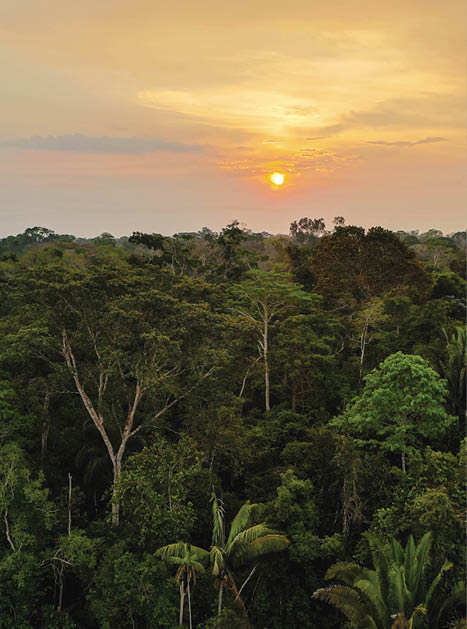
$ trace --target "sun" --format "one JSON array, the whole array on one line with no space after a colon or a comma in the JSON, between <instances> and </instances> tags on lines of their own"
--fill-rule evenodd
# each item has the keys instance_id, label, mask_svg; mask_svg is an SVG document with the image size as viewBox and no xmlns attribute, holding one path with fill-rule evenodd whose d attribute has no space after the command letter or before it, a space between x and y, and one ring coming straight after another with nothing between
<instances>
[{"instance_id":1,"label":"sun","mask_svg":"<svg viewBox=\"0 0 467 629\"><path fill-rule=\"evenodd\" d=\"M285 179L285 175L281 173L275 172L270 175L270 180L273 184L277 186L281 186L284 183Z\"/></svg>"}]
</instances>

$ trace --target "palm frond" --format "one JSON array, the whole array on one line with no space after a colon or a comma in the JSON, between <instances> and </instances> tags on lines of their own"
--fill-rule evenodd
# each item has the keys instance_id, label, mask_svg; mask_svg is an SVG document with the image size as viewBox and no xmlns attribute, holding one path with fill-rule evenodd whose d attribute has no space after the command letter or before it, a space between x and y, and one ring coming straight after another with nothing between
<instances>
[{"instance_id":1,"label":"palm frond","mask_svg":"<svg viewBox=\"0 0 467 629\"><path fill-rule=\"evenodd\" d=\"M380 537L375 535L369 535L369 544L374 566L383 600L388 600L389 590L389 584L388 577L392 561L392 557L391 546Z\"/></svg>"},{"instance_id":2,"label":"palm frond","mask_svg":"<svg viewBox=\"0 0 467 629\"><path fill-rule=\"evenodd\" d=\"M438 573L433 580L427 592L425 599L426 606L430 608L434 607L435 604L437 608L440 607L440 601L436 600L440 587L440 585L444 577L445 573L449 571L453 566L452 562L446 560L443 564L441 568Z\"/></svg>"},{"instance_id":3,"label":"palm frond","mask_svg":"<svg viewBox=\"0 0 467 629\"><path fill-rule=\"evenodd\" d=\"M417 582L417 575L419 572L418 567L416 564L416 552L417 548L414 540L414 536L411 534L408 539L404 550L404 567L407 585L408 589L415 594L416 588L414 587Z\"/></svg>"},{"instance_id":4,"label":"palm frond","mask_svg":"<svg viewBox=\"0 0 467 629\"><path fill-rule=\"evenodd\" d=\"M224 571L225 566L224 553L223 549L217 546L212 546L210 552L210 561L212 568L212 574L215 576L220 576Z\"/></svg>"},{"instance_id":5,"label":"palm frond","mask_svg":"<svg viewBox=\"0 0 467 629\"><path fill-rule=\"evenodd\" d=\"M203 564L193 559L188 559L185 557L181 557L171 556L166 559L167 563L176 564L174 565L179 565L182 570L188 570L191 568L201 573L205 573L205 569Z\"/></svg>"},{"instance_id":6,"label":"palm frond","mask_svg":"<svg viewBox=\"0 0 467 629\"><path fill-rule=\"evenodd\" d=\"M405 570L404 565L395 565L393 564L390 570L389 579L389 598L390 604L395 613L403 613L407 616L410 616L412 609L410 602L411 597L413 598L407 587L405 577Z\"/></svg>"},{"instance_id":7,"label":"palm frond","mask_svg":"<svg viewBox=\"0 0 467 629\"><path fill-rule=\"evenodd\" d=\"M213 522L212 543L213 546L224 546L225 542L225 532L224 515L225 517L224 509L222 501L217 499L215 492L213 492L211 497L212 505Z\"/></svg>"},{"instance_id":8,"label":"palm frond","mask_svg":"<svg viewBox=\"0 0 467 629\"><path fill-rule=\"evenodd\" d=\"M170 557L184 557L186 550L185 551L186 544L183 542L178 542L161 547L155 551L155 555L159 557L164 560Z\"/></svg>"},{"instance_id":9,"label":"palm frond","mask_svg":"<svg viewBox=\"0 0 467 629\"><path fill-rule=\"evenodd\" d=\"M329 567L326 573L325 580L337 579L352 587L356 580L367 578L369 570L357 564L346 562L337 562Z\"/></svg>"},{"instance_id":10,"label":"palm frond","mask_svg":"<svg viewBox=\"0 0 467 629\"><path fill-rule=\"evenodd\" d=\"M446 561L438 574L433 581L427 594L426 603L428 610L433 612L434 618L436 624L433 626L437 627L440 620L445 612L459 604L465 603L466 591L465 581L458 581L455 587L449 596L443 601L441 601L438 595L439 591L439 583L443 577L442 572L445 565L449 564L444 573L453 566Z\"/></svg>"},{"instance_id":11,"label":"palm frond","mask_svg":"<svg viewBox=\"0 0 467 629\"><path fill-rule=\"evenodd\" d=\"M353 587L359 592L363 602L369 611L372 618L378 621L378 626L385 629L390 629L389 620L389 611L386 604L386 600L382 596L377 575L375 571L369 571L368 578L355 581Z\"/></svg>"},{"instance_id":12,"label":"palm frond","mask_svg":"<svg viewBox=\"0 0 467 629\"><path fill-rule=\"evenodd\" d=\"M403 564L404 560L404 552L402 546L399 541L394 538L391 541L392 557L394 562L398 565L399 565Z\"/></svg>"},{"instance_id":13,"label":"palm frond","mask_svg":"<svg viewBox=\"0 0 467 629\"><path fill-rule=\"evenodd\" d=\"M276 532L268 528L263 524L259 524L240 531L234 538L230 533L226 547L226 556L234 555L236 550L249 544L257 539L270 534L276 534Z\"/></svg>"},{"instance_id":14,"label":"palm frond","mask_svg":"<svg viewBox=\"0 0 467 629\"><path fill-rule=\"evenodd\" d=\"M422 596L421 592L423 592L426 579L425 578L426 573L431 564L430 557L432 542L432 535L430 531L428 531L419 542L415 551L415 559L414 563L416 568L411 576L413 580L409 582L409 589L413 592L417 603L422 603Z\"/></svg>"},{"instance_id":15,"label":"palm frond","mask_svg":"<svg viewBox=\"0 0 467 629\"><path fill-rule=\"evenodd\" d=\"M242 507L241 507L237 514L232 522L227 542L228 547L232 542L235 537L245 530L249 523L251 518L252 512L256 506L255 504L250 504L248 500Z\"/></svg>"},{"instance_id":16,"label":"palm frond","mask_svg":"<svg viewBox=\"0 0 467 629\"><path fill-rule=\"evenodd\" d=\"M249 561L252 561L266 554L280 552L286 549L290 542L286 536L278 534L268 534L254 540L248 544L237 547L235 554L231 558L232 564L235 566L240 566Z\"/></svg>"},{"instance_id":17,"label":"palm frond","mask_svg":"<svg viewBox=\"0 0 467 629\"><path fill-rule=\"evenodd\" d=\"M164 546L156 550L155 554L164 560L168 560L173 557L182 558L180 559L187 558L197 561L207 563L209 559L209 552L206 550L196 546L183 542L180 542Z\"/></svg>"},{"instance_id":18,"label":"palm frond","mask_svg":"<svg viewBox=\"0 0 467 629\"><path fill-rule=\"evenodd\" d=\"M337 585L326 588L322 588L314 592L313 597L331 604L344 614L354 625L360 629L378 629L378 626L368 613L358 593L350 587Z\"/></svg>"}]
</instances>

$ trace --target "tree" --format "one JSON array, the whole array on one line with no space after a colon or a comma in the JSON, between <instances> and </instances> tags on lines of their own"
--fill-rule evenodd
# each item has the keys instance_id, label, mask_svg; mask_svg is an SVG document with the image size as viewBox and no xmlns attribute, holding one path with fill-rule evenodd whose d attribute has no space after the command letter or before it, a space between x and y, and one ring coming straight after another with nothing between
<instances>
[{"instance_id":1,"label":"tree","mask_svg":"<svg viewBox=\"0 0 467 629\"><path fill-rule=\"evenodd\" d=\"M41 589L46 586L43 581L41 559L47 543L54 520L54 507L48 496L49 491L44 485L44 477L41 472L36 479L29 467L26 453L14 441L0 447L0 614L3 627L30 627L39 624L37 616L37 601L42 595Z\"/></svg>"},{"instance_id":2,"label":"tree","mask_svg":"<svg viewBox=\"0 0 467 629\"><path fill-rule=\"evenodd\" d=\"M183 627L184 603L185 595L188 595L189 623L190 629L192 628L191 599L191 583L195 583L197 572L201 573L205 572L204 564L209 563L209 552L203 549L184 542L175 543L160 548L156 551L156 555L160 557L165 561L179 566L176 575L176 579L179 584L180 595L179 614L179 625Z\"/></svg>"},{"instance_id":3,"label":"tree","mask_svg":"<svg viewBox=\"0 0 467 629\"><path fill-rule=\"evenodd\" d=\"M367 303L367 305L360 311L356 315L352 320L352 328L356 331L357 335L356 341L360 351L360 380L363 376L363 366L367 347L373 339L373 330L390 318L385 312L385 304L381 298L375 297Z\"/></svg>"},{"instance_id":4,"label":"tree","mask_svg":"<svg viewBox=\"0 0 467 629\"><path fill-rule=\"evenodd\" d=\"M431 280L423 265L416 261L414 253L392 232L379 227L370 228L365 234L364 228L353 226L337 226L332 234L326 234L321 237L312 260L311 269L317 281L315 290L324 296L329 305L344 312L351 312L362 303L391 291L398 294L408 294L415 300L424 300L431 290Z\"/></svg>"},{"instance_id":5,"label":"tree","mask_svg":"<svg viewBox=\"0 0 467 629\"><path fill-rule=\"evenodd\" d=\"M270 371L269 350L270 330L286 313L290 313L295 307L305 307L316 302L319 298L304 291L292 281L291 277L288 273L256 270L248 272L248 279L232 287L232 297L231 308L233 312L242 317L252 326L258 343L259 354L264 366L265 400L265 408L267 412L271 409L270 399Z\"/></svg>"},{"instance_id":6,"label":"tree","mask_svg":"<svg viewBox=\"0 0 467 629\"><path fill-rule=\"evenodd\" d=\"M148 422L154 422L185 397L195 387L213 372L212 365L205 370L200 364L195 367L195 381L183 391L177 389L176 380L189 361L182 353L182 337L193 318L204 310L193 308L190 314L186 306L160 291L140 286L137 294L131 287L130 294L123 294L129 278L121 279L122 273L116 274L111 272L114 282L114 295L106 296L93 290L92 283L100 277L90 278L91 288L85 295L96 303L96 298L101 301L101 307L96 308L90 318L82 301L73 310L77 316L75 332L91 349L93 358L82 368L76 354L72 338L67 328L62 327L62 352L68 368L86 410L102 438L113 466L113 486L112 521L115 526L119 521L119 502L117 488L121 473L123 459L128 443L144 426L144 416L137 425L137 414L145 395L155 394L159 408L153 412ZM120 405L120 438L116 443L112 442L109 432L109 424L114 423L115 399L118 389L125 391L128 400ZM184 311L186 315L183 325L179 318ZM92 379L84 380L89 371ZM90 392L90 387L95 390L94 396Z\"/></svg>"},{"instance_id":7,"label":"tree","mask_svg":"<svg viewBox=\"0 0 467 629\"><path fill-rule=\"evenodd\" d=\"M368 536L373 561L374 569L369 569L353 563L338 563L331 566L326 573L326 580L337 579L345 584L318 589L313 595L317 599L323 600L337 607L351 622L351 626L360 629L420 629L424 628L437 629L441 626L440 621L445 613L457 605L465 603L465 582L458 582L447 597L443 589L447 573L454 565L446 560L431 581L427 578L430 565L431 533L427 532L417 545L411 534L404 549L394 537L389 544L377 536Z\"/></svg>"},{"instance_id":8,"label":"tree","mask_svg":"<svg viewBox=\"0 0 467 629\"><path fill-rule=\"evenodd\" d=\"M142 451L130 456L125 463L118 488L118 493L122 506L123 513L128 515L126 526L132 537L142 547L150 551L172 540L190 535L195 519L195 513L190 494L200 468L200 455L189 438L185 434L178 442L171 443L155 435L151 444L145 446Z\"/></svg>"},{"instance_id":9,"label":"tree","mask_svg":"<svg viewBox=\"0 0 467 629\"><path fill-rule=\"evenodd\" d=\"M133 269L122 261L92 257L83 270L48 264L27 270L15 278L14 290L23 294L16 302L12 300L16 316L15 323L23 334L33 324L53 347L44 357L46 361L51 351L57 359L60 352L83 407L102 440L112 467L113 477L112 522L118 525L119 511L117 487L128 442L181 401L213 372L213 355L207 344L207 322L214 323L209 306L201 301L189 304L185 298L177 299L172 277L161 271L155 279L149 268ZM179 376L184 372L183 384Z\"/></svg>"},{"instance_id":10,"label":"tree","mask_svg":"<svg viewBox=\"0 0 467 629\"><path fill-rule=\"evenodd\" d=\"M296 242L302 245L313 245L317 243L320 236L325 233L325 223L323 218L312 219L305 217L298 221L293 221L290 226L290 234Z\"/></svg>"},{"instance_id":11,"label":"tree","mask_svg":"<svg viewBox=\"0 0 467 629\"><path fill-rule=\"evenodd\" d=\"M251 268L248 258L252 258L251 253L241 245L248 239L248 232L241 227L238 220L234 220L232 223L223 228L215 241L215 243L220 250L221 256L221 262L219 266L219 270L223 275L224 279L233 279L238 281L248 268Z\"/></svg>"},{"instance_id":12,"label":"tree","mask_svg":"<svg viewBox=\"0 0 467 629\"><path fill-rule=\"evenodd\" d=\"M213 529L210 556L212 573L215 577L219 593L218 600L218 615L222 611L223 591L225 585L233 590L236 599L246 615L246 611L241 596L242 589L250 577L249 576L242 586L238 591L233 575L233 569L238 568L266 554L283 551L289 544L289 540L284 536L266 527L265 523L250 525L253 513L257 505L248 502L243 505L233 520L228 535L225 529L225 514L223 504L213 492L212 499Z\"/></svg>"},{"instance_id":13,"label":"tree","mask_svg":"<svg viewBox=\"0 0 467 629\"><path fill-rule=\"evenodd\" d=\"M336 390L336 380L333 376L337 356L343 348L343 336L344 330L337 319L317 307L310 310L309 314L293 314L287 317L281 324L277 332L271 354L272 361L278 365L278 371L282 385L286 387L281 399L290 392L291 408L294 413L300 406L303 412L320 404L329 393L330 389ZM278 384L275 389L280 389Z\"/></svg>"},{"instance_id":14,"label":"tree","mask_svg":"<svg viewBox=\"0 0 467 629\"><path fill-rule=\"evenodd\" d=\"M378 444L384 451L399 452L401 456L402 470L406 471L406 454L416 448L421 437L432 438L442 434L455 419L447 414L443 406L447 392L446 382L419 356L397 352L388 358L364 378L365 385L363 391L346 410L342 416L334 420L333 424L368 439L375 434L380 440Z\"/></svg>"},{"instance_id":15,"label":"tree","mask_svg":"<svg viewBox=\"0 0 467 629\"><path fill-rule=\"evenodd\" d=\"M453 411L460 417L465 410L466 378L467 359L466 348L467 333L464 325L458 325L450 336L444 328L443 333L446 341L445 356L439 359L439 369L441 374L447 381L449 392L449 398Z\"/></svg>"}]
</instances>

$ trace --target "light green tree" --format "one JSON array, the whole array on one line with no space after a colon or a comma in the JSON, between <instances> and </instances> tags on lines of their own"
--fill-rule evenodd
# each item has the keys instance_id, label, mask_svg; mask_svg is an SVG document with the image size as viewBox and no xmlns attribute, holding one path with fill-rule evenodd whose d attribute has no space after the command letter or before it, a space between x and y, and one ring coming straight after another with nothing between
<instances>
[{"instance_id":1,"label":"light green tree","mask_svg":"<svg viewBox=\"0 0 467 629\"><path fill-rule=\"evenodd\" d=\"M446 382L419 356L397 352L388 358L364 378L365 385L363 391L346 410L342 416L336 419L332 423L350 433L361 437L370 442L375 435L378 439L375 441L383 450L400 453L402 470L406 472L406 454L418 446L421 437L430 439L441 435L455 419L447 413L443 405L447 394Z\"/></svg>"}]
</instances>

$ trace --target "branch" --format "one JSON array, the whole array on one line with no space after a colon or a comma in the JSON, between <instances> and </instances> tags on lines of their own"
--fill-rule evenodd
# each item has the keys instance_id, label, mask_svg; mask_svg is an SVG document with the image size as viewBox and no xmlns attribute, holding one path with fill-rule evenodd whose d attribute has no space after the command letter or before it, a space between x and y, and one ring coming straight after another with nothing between
<instances>
[{"instance_id":1,"label":"branch","mask_svg":"<svg viewBox=\"0 0 467 629\"><path fill-rule=\"evenodd\" d=\"M8 519L7 515L8 511L6 508L4 514L4 519L6 531L6 536L10 546L14 553L16 549L10 535L10 531L9 526Z\"/></svg>"},{"instance_id":2,"label":"branch","mask_svg":"<svg viewBox=\"0 0 467 629\"><path fill-rule=\"evenodd\" d=\"M262 325L262 322L261 322L256 319L251 315L248 313L247 313L235 308L232 308L232 311L237 313L246 318L250 320L256 325Z\"/></svg>"},{"instance_id":3,"label":"branch","mask_svg":"<svg viewBox=\"0 0 467 629\"><path fill-rule=\"evenodd\" d=\"M240 391L238 397L242 397L246 384L246 381L249 374L254 365L261 359L261 356L258 356L248 367L242 382L242 386Z\"/></svg>"},{"instance_id":4,"label":"branch","mask_svg":"<svg viewBox=\"0 0 467 629\"><path fill-rule=\"evenodd\" d=\"M238 592L237 598L240 597L242 591L247 583L256 571L256 567L255 565L246 579L243 583Z\"/></svg>"},{"instance_id":5,"label":"branch","mask_svg":"<svg viewBox=\"0 0 467 629\"><path fill-rule=\"evenodd\" d=\"M192 387L183 394L169 402L166 402L165 406L160 410L150 419L148 423L156 420L172 407L179 402L189 395L200 383L198 382ZM214 371L214 366L201 377L201 381L210 376ZM135 429L136 430L131 431L128 438L132 437L135 434L140 431L143 426L143 423Z\"/></svg>"},{"instance_id":6,"label":"branch","mask_svg":"<svg viewBox=\"0 0 467 629\"><path fill-rule=\"evenodd\" d=\"M63 349L63 354L67 365L73 377L76 387L86 409L91 418L102 437L107 448L110 457L113 463L115 456L115 452L105 429L103 418L95 409L80 380L77 367L76 362L66 330L62 329Z\"/></svg>"}]
</instances>

